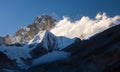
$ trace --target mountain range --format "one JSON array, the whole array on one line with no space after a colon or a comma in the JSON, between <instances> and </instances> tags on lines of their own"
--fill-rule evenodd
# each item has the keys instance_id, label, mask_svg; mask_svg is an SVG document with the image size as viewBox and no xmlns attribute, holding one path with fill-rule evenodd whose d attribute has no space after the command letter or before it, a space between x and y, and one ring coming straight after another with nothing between
<instances>
[{"instance_id":1,"label":"mountain range","mask_svg":"<svg viewBox=\"0 0 120 72\"><path fill-rule=\"evenodd\" d=\"M72 22L68 19L70 18L64 17L62 21L61 19L60 21L51 16L47 15L43 15L36 17L36 18L33 23L29 25L18 30L13 36L7 35L4 37L0 37L0 70L4 72L11 72L9 71L16 72L119 72L120 70L120 63L119 65L120 59L119 55L120 47L119 49L120 43L120 37L119 39L120 33L120 26L119 24L120 16L110 17L108 17L104 12L103 14L99 14L94 18L96 19L91 19L88 17L84 16L79 20Z\"/></svg>"}]
</instances>

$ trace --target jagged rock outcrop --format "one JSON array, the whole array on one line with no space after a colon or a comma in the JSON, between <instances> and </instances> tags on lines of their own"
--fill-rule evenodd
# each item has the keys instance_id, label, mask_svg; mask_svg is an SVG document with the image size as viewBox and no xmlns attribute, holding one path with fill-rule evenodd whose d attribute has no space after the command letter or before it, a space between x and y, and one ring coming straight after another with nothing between
<instances>
[{"instance_id":1,"label":"jagged rock outcrop","mask_svg":"<svg viewBox=\"0 0 120 72\"><path fill-rule=\"evenodd\" d=\"M11 36L9 35L7 35L4 37L6 44L11 44L12 43L11 38Z\"/></svg>"},{"instance_id":2,"label":"jagged rock outcrop","mask_svg":"<svg viewBox=\"0 0 120 72\"><path fill-rule=\"evenodd\" d=\"M34 48L34 49L30 51L30 55L32 56L32 59L34 59L42 56L48 53L46 49L39 45L38 46Z\"/></svg>"}]
</instances>

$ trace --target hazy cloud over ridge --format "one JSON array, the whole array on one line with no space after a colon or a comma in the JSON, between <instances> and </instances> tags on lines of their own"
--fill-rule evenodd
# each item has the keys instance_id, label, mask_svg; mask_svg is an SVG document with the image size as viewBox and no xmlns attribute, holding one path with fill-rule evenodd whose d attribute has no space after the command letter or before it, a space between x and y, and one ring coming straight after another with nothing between
<instances>
[{"instance_id":1,"label":"hazy cloud over ridge","mask_svg":"<svg viewBox=\"0 0 120 72\"><path fill-rule=\"evenodd\" d=\"M63 17L63 19L58 22L56 26L56 27L51 30L52 33L58 36L65 36L70 38L79 37L82 39L86 39L92 36L97 33L104 31L104 30L116 25L120 23L120 16L116 16L112 17L107 16L106 13L99 13L94 17L96 18L92 19L91 18L87 16L83 16L81 19L77 20L74 22L70 21L69 17Z\"/></svg>"}]
</instances>

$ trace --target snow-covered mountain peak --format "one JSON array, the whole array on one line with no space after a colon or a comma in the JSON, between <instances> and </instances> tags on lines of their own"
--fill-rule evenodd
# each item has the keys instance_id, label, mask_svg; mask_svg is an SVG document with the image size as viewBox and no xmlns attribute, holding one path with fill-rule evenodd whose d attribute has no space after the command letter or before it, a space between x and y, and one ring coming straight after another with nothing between
<instances>
[{"instance_id":1,"label":"snow-covered mountain peak","mask_svg":"<svg viewBox=\"0 0 120 72\"><path fill-rule=\"evenodd\" d=\"M38 24L38 25L42 23L45 23L45 21L52 18L51 16L47 15L40 15L39 17L38 15L34 21L34 24Z\"/></svg>"},{"instance_id":2,"label":"snow-covered mountain peak","mask_svg":"<svg viewBox=\"0 0 120 72\"><path fill-rule=\"evenodd\" d=\"M26 27L22 28L16 32L14 36L13 36L11 41L13 41L10 43L20 43L25 44L23 43L28 43L29 41L30 40L41 31L48 30L49 30L55 26L55 23L57 20L48 15L43 15L36 17L36 18L33 23L29 25Z\"/></svg>"},{"instance_id":3,"label":"snow-covered mountain peak","mask_svg":"<svg viewBox=\"0 0 120 72\"><path fill-rule=\"evenodd\" d=\"M31 40L30 40L28 44L32 44L39 43L45 38L47 38L48 35L52 36L53 34L47 30L43 31L41 31Z\"/></svg>"},{"instance_id":4,"label":"snow-covered mountain peak","mask_svg":"<svg viewBox=\"0 0 120 72\"><path fill-rule=\"evenodd\" d=\"M39 44L48 50L49 48L50 50L53 49L51 50L58 49L60 50L68 46L73 43L75 43L73 42L77 39L75 38L72 39L61 36L56 36L52 33L50 31L46 30L47 31L41 31L31 40L30 40L28 44Z\"/></svg>"}]
</instances>

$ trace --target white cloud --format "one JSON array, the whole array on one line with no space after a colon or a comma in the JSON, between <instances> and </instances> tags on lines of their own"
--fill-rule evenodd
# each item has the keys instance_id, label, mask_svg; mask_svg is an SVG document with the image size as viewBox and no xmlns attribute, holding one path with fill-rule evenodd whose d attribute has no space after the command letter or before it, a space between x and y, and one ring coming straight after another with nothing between
<instances>
[{"instance_id":1,"label":"white cloud","mask_svg":"<svg viewBox=\"0 0 120 72\"><path fill-rule=\"evenodd\" d=\"M107 13L101 13L103 14L98 13L95 18L96 19L91 19L91 18L87 16L83 16L81 19L74 22L71 22L69 19L69 17L63 17L63 19L59 21L55 28L52 29L51 32L56 35L59 36L65 36L71 38L78 37L82 39L86 39L96 34L97 33L104 31L106 29L111 28L109 27L114 26L118 24L119 22L120 24L120 16L109 17L105 14Z\"/></svg>"}]
</instances>

